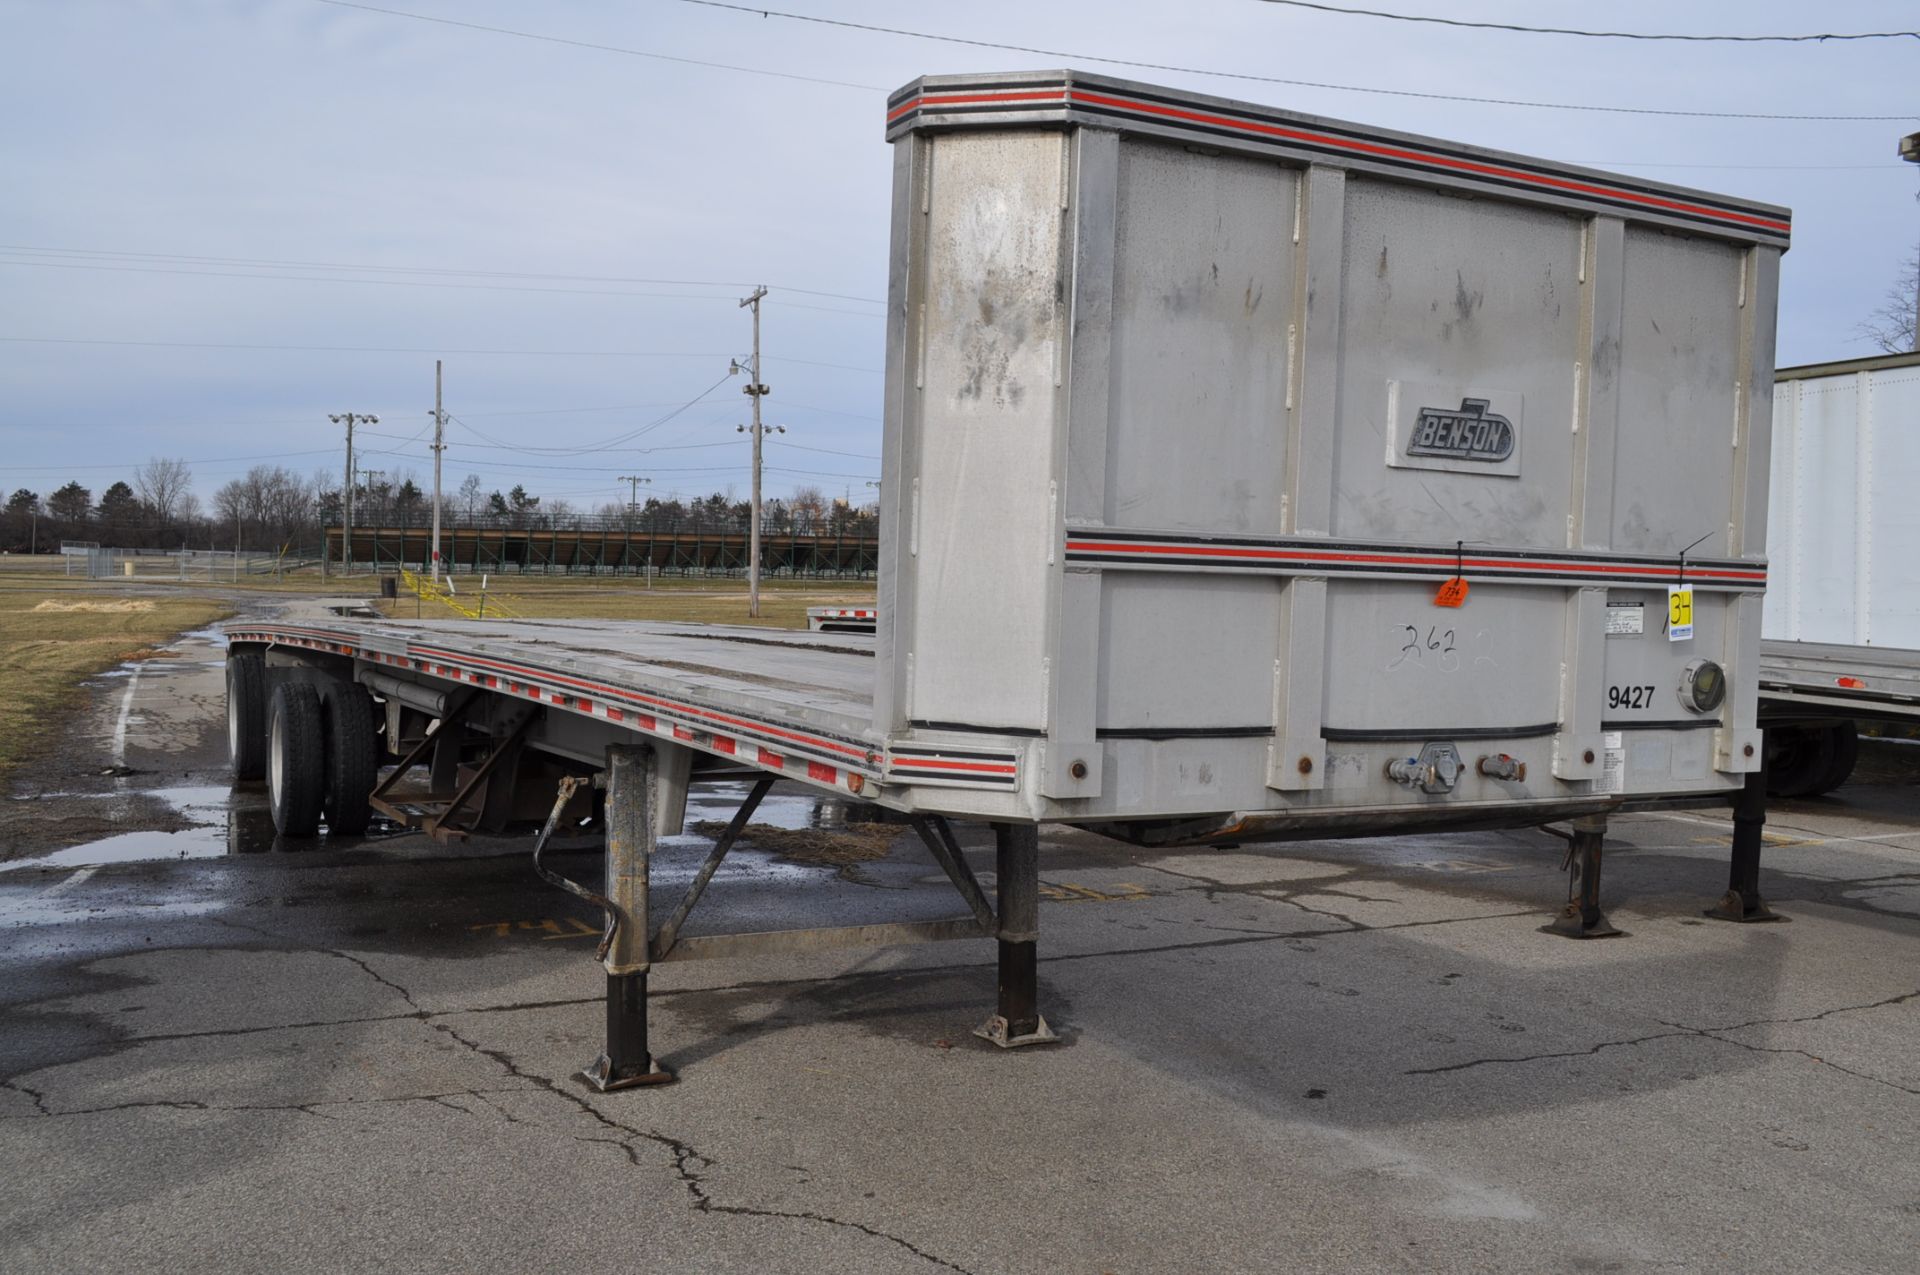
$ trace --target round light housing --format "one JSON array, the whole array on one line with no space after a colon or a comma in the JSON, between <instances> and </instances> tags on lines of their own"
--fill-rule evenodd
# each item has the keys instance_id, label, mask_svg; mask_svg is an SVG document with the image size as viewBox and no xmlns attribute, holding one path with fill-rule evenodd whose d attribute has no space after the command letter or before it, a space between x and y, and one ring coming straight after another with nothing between
<instances>
[{"instance_id":1,"label":"round light housing","mask_svg":"<svg viewBox=\"0 0 1920 1275\"><path fill-rule=\"evenodd\" d=\"M1679 693L1683 706L1693 712L1704 714L1718 710L1726 699L1726 676L1721 666L1712 660L1697 659L1688 664L1683 671Z\"/></svg>"}]
</instances>

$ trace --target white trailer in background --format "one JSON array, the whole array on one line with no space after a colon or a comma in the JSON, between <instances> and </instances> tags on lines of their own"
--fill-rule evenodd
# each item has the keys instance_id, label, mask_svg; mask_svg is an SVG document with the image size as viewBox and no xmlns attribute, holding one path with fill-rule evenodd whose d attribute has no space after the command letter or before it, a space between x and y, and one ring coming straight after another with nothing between
<instances>
[{"instance_id":1,"label":"white trailer in background","mask_svg":"<svg viewBox=\"0 0 1920 1275\"><path fill-rule=\"evenodd\" d=\"M649 963L675 956L938 938L998 938L1000 1006L984 1032L1004 1045L1050 1040L1036 994L1038 824L1070 823L1143 845L1180 846L1572 821L1578 887L1551 929L1579 938L1611 934L1598 902L1604 816L1628 803L1739 801L1731 888L1711 915L1769 920L1758 890L1762 746L1756 711L1775 307L1786 210L1545 161L1076 72L923 78L890 98L885 129L895 145L877 631L873 636L582 622L247 624L232 628L236 756L268 771L275 806L309 833L336 808L349 826L377 807L447 835L514 807L527 776L605 777L608 1047L592 1076L608 1088L656 1077L644 1030ZM906 815L969 908L950 920L773 935L679 937L686 914L758 797L750 798L676 912L648 923L648 848L704 773L792 780ZM946 825L951 817L995 826L999 909L990 909ZM390 774L374 790L370 732L381 715ZM430 758L428 792L404 796L400 777Z\"/></svg>"},{"instance_id":2,"label":"white trailer in background","mask_svg":"<svg viewBox=\"0 0 1920 1275\"><path fill-rule=\"evenodd\" d=\"M1920 725L1920 472L1920 352L1781 369L1776 376L1768 552L1773 574L1765 608L1761 662L1761 711L1768 739L1769 791L1786 797L1822 794L1844 782L1856 761L1860 721Z\"/></svg>"}]
</instances>

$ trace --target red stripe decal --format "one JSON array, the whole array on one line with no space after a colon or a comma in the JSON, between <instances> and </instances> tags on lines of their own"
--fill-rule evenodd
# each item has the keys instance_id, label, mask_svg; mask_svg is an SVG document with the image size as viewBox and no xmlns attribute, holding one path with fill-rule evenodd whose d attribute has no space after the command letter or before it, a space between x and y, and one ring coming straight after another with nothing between
<instances>
[{"instance_id":1,"label":"red stripe decal","mask_svg":"<svg viewBox=\"0 0 1920 1275\"><path fill-rule=\"evenodd\" d=\"M808 778L815 781L830 784L837 783L838 773L834 767L815 762L809 762L807 766Z\"/></svg>"},{"instance_id":2,"label":"red stripe decal","mask_svg":"<svg viewBox=\"0 0 1920 1275\"><path fill-rule=\"evenodd\" d=\"M1064 101L1067 93L1062 87L1038 91L963 93L946 94L918 97L887 113L888 123L923 106L969 105L995 102Z\"/></svg>"},{"instance_id":3,"label":"red stripe decal","mask_svg":"<svg viewBox=\"0 0 1920 1275\"><path fill-rule=\"evenodd\" d=\"M994 774L1016 774L1016 768L1013 764L964 762L938 759L924 759L900 756L891 758L892 766L896 769L931 769Z\"/></svg>"},{"instance_id":4,"label":"red stripe decal","mask_svg":"<svg viewBox=\"0 0 1920 1275\"><path fill-rule=\"evenodd\" d=\"M1277 561L1306 563L1404 566L1451 570L1458 566L1475 569L1536 571L1544 574L1567 573L1601 573L1662 578L1671 577L1677 568L1668 565L1487 558L1460 558L1455 555L1431 555L1277 549L1248 546L1194 545L1067 540L1066 549L1072 552L1218 558L1228 560ZM1765 582L1766 571L1687 566L1687 575L1698 578Z\"/></svg>"},{"instance_id":5,"label":"red stripe decal","mask_svg":"<svg viewBox=\"0 0 1920 1275\"><path fill-rule=\"evenodd\" d=\"M715 736L711 742L714 751L731 755L736 754L736 743L733 739L722 736Z\"/></svg>"},{"instance_id":6,"label":"red stripe decal","mask_svg":"<svg viewBox=\"0 0 1920 1275\"><path fill-rule=\"evenodd\" d=\"M761 747L757 752L757 760L758 764L776 769L784 769L784 759L779 755L771 752Z\"/></svg>"},{"instance_id":7,"label":"red stripe decal","mask_svg":"<svg viewBox=\"0 0 1920 1275\"><path fill-rule=\"evenodd\" d=\"M1489 162L1432 153L1383 142L1366 141L1284 124L1237 118L1194 109L1107 95L1081 88L1017 93L960 93L923 95L887 112L888 124L918 109L999 102L1061 101L1068 106L1080 103L1271 138L1349 151L1359 154L1570 193L1638 204L1651 210L1678 213L1764 230L1785 236L1791 233L1791 223L1764 216L1697 204L1675 198L1599 184L1577 178L1538 173Z\"/></svg>"}]
</instances>

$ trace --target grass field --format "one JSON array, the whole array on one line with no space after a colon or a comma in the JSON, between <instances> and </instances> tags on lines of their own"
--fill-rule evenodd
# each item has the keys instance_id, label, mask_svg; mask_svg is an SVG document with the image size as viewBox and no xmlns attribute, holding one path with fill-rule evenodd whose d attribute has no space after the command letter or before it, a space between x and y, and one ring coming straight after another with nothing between
<instances>
[{"instance_id":1,"label":"grass field","mask_svg":"<svg viewBox=\"0 0 1920 1275\"><path fill-rule=\"evenodd\" d=\"M0 776L7 773L49 733L60 728L62 713L78 699L80 682L164 643L181 632L205 626L230 613L231 607L213 600L191 596L148 598L115 597L99 589L84 597L78 591L18 589L0 596Z\"/></svg>"},{"instance_id":2,"label":"grass field","mask_svg":"<svg viewBox=\"0 0 1920 1275\"><path fill-rule=\"evenodd\" d=\"M770 580L762 582L760 618L748 618L745 580L730 578L654 579L651 585L634 577L515 574L488 578L489 606L502 602L511 614L529 618L600 618L753 625L803 630L808 606L872 606L876 590L872 581ZM293 572L280 579L262 576L180 582L165 575L164 564L151 574L96 580L62 575L57 559L0 558L0 605L12 605L16 596L148 597L211 595L240 599L250 595L374 598L379 592L379 578L368 574L323 577L315 570ZM457 618L452 610L430 601L418 603L403 587L400 599L381 608L396 618ZM452 578L460 600L471 603L479 591L481 577L463 573Z\"/></svg>"}]
</instances>

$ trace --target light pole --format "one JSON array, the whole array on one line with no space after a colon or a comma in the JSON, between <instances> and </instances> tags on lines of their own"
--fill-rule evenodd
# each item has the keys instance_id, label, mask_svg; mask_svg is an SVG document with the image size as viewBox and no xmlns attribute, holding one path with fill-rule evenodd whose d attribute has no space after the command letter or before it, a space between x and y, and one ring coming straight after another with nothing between
<instances>
[{"instance_id":1,"label":"light pole","mask_svg":"<svg viewBox=\"0 0 1920 1275\"><path fill-rule=\"evenodd\" d=\"M343 530L342 567L343 575L350 575L352 562L352 504L354 469L353 450L353 431L356 423L377 424L377 415L349 413L329 414L330 422L346 425L346 460L343 494ZM324 533L322 555L324 560Z\"/></svg>"},{"instance_id":2,"label":"light pole","mask_svg":"<svg viewBox=\"0 0 1920 1275\"><path fill-rule=\"evenodd\" d=\"M442 457L445 447L443 435L446 416L442 404L442 360L436 360L436 404L432 414L435 425L433 448L434 456L434 478L430 556L431 556L431 580L437 587L440 575L440 552L442 489L441 485Z\"/></svg>"},{"instance_id":3,"label":"light pole","mask_svg":"<svg viewBox=\"0 0 1920 1275\"><path fill-rule=\"evenodd\" d=\"M1914 323L1911 343L1914 351L1920 354L1920 250L1917 250L1916 262L1914 309ZM1920 131L1905 136L1900 140L1899 149L1902 160L1920 165Z\"/></svg>"}]
</instances>

